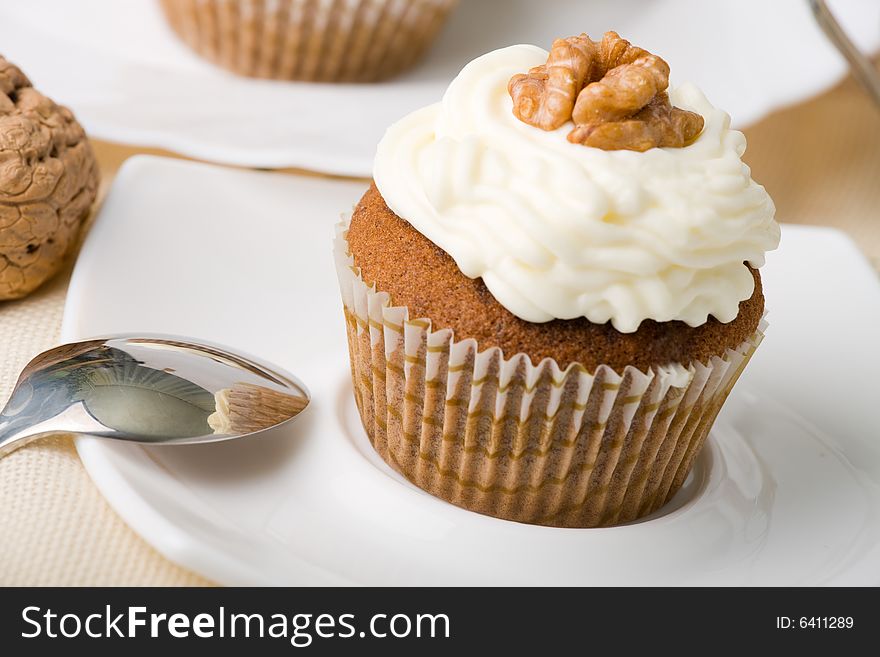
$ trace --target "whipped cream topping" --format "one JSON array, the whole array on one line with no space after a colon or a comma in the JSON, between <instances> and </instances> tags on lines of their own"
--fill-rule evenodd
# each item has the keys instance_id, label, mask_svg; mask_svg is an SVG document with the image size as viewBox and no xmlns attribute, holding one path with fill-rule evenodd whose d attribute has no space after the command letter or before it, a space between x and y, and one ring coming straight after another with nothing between
<instances>
[{"instance_id":1,"label":"whipped cream topping","mask_svg":"<svg viewBox=\"0 0 880 657\"><path fill-rule=\"evenodd\" d=\"M518 317L533 322L584 317L597 324L609 321L620 332L634 332L643 320L681 320L694 327L706 322L709 314L726 323L738 315L738 304L753 294L754 281L744 262L758 268L764 264L764 253L777 247L780 234L772 201L741 160L746 144L743 134L730 128L729 115L713 107L694 85L684 85L670 92L673 105L702 114L706 127L694 143L684 148L655 148L644 152L600 150L566 141L572 123L548 132L521 122L513 114L507 87L510 76L546 62L548 52L535 46L517 45L488 53L468 64L450 85L441 102L414 112L390 127L380 143L374 165L374 180L389 207L452 257L466 277L481 278L498 302Z\"/></svg>"}]
</instances>

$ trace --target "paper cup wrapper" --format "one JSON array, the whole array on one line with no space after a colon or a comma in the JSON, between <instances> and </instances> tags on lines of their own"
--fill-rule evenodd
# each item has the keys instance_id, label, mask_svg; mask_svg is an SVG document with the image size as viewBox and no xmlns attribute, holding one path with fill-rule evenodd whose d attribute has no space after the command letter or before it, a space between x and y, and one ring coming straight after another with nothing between
<instances>
[{"instance_id":1,"label":"paper cup wrapper","mask_svg":"<svg viewBox=\"0 0 880 657\"><path fill-rule=\"evenodd\" d=\"M170 25L183 41L202 56L225 68L246 76L287 80L338 82L367 82L387 78L413 65L427 50L458 0L339 0L332 2L321 0L159 0Z\"/></svg>"},{"instance_id":2,"label":"paper cup wrapper","mask_svg":"<svg viewBox=\"0 0 880 657\"><path fill-rule=\"evenodd\" d=\"M354 265L345 238L346 224L338 225L334 251L344 309L355 398L364 427L376 451L390 465L418 487L453 504L483 514L520 522L565 527L607 526L631 521L659 509L681 487L724 401L764 335L765 321L748 341L707 362L654 368L646 373L630 366L620 372L603 365L591 372L577 363L562 370L552 358L533 365L526 354L505 355L498 347L482 349L474 339L456 340L450 329L434 330L428 318L411 318L407 308L391 306L389 295L367 285Z\"/></svg>"}]
</instances>

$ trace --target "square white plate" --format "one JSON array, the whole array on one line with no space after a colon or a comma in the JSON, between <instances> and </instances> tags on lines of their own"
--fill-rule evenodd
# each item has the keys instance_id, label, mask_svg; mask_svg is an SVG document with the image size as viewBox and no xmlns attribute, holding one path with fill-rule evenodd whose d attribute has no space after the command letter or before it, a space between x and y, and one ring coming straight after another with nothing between
<instances>
[{"instance_id":1,"label":"square white plate","mask_svg":"<svg viewBox=\"0 0 880 657\"><path fill-rule=\"evenodd\" d=\"M351 394L343 319L331 253L333 226L363 192L364 184L252 172L143 156L129 160L120 172L83 249L72 280L63 327L65 341L118 332L158 332L194 336L234 347L278 364L305 380L315 400L300 422L264 438L203 446L151 448L80 439L77 445L86 468L113 507L141 535L169 558L218 582L230 584L880 584L880 414L877 410L880 364L880 281L850 240L835 230L784 226L781 249L771 254L762 272L770 313L768 334L723 411L685 489L653 519L612 529L569 530L510 523L464 511L420 492L386 467L373 453L359 423ZM303 297L320 321L301 322L290 300Z\"/></svg>"}]
</instances>

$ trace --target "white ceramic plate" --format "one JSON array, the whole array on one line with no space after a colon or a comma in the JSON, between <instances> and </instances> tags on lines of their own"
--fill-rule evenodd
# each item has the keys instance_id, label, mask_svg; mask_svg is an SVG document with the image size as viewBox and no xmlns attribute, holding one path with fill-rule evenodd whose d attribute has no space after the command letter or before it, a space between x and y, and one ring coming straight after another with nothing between
<instances>
[{"instance_id":1,"label":"white ceramic plate","mask_svg":"<svg viewBox=\"0 0 880 657\"><path fill-rule=\"evenodd\" d=\"M672 67L674 85L687 80L697 82L715 104L728 110L738 126L747 125L774 109L800 101L833 85L846 71L845 63L815 25L804 0L651 0L464 0L426 61L418 68L388 83L373 85L322 85L252 80L227 73L199 59L175 38L159 13L156 0L32 0L0 3L0 44L3 54L20 65L43 91L72 107L93 137L130 144L161 147L204 160L255 167L298 167L340 174L369 176L375 146L388 124L412 110L439 100L448 83L467 61L489 50L519 42L548 45L554 37L584 30L596 35L610 28L664 56ZM880 48L880 3L867 0L834 0L830 5L854 40L867 52Z\"/></svg>"},{"instance_id":2,"label":"white ceramic plate","mask_svg":"<svg viewBox=\"0 0 880 657\"><path fill-rule=\"evenodd\" d=\"M392 472L372 451L357 418L350 387L344 326L331 254L333 226L364 190L360 184L242 171L150 157L136 157L124 165L87 240L73 276L62 332L65 340L116 332L162 332L195 336L229 345L276 363L303 378L313 394L313 403L298 423L261 439L192 447L143 448L80 438L77 445L87 470L110 503L135 530L167 557L216 581L231 584L880 584L880 416L877 411L880 352L875 333L880 321L880 282L852 243L837 231L785 226L781 250L772 254L763 273L771 309L769 334L727 404L685 490L653 519L612 529L555 529L501 521L462 510L423 493ZM289 301L302 296L320 320L300 323Z\"/></svg>"}]
</instances>

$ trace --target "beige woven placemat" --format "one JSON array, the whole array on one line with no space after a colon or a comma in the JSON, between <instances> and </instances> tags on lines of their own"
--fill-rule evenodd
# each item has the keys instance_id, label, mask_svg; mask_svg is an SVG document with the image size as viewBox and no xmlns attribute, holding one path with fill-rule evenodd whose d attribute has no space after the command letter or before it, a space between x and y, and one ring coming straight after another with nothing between
<instances>
[{"instance_id":1,"label":"beige woven placemat","mask_svg":"<svg viewBox=\"0 0 880 657\"><path fill-rule=\"evenodd\" d=\"M85 473L69 438L54 438L33 444L0 461L0 585L201 585L210 583L166 560L129 529L110 508ZM880 114L850 79L831 92L805 104L778 113L747 131L750 149L746 156L755 178L767 187L776 202L780 220L841 227L852 235L870 257L880 260ZM35 354L56 344L70 270L28 299L0 305L0 403L4 402L20 369ZM96 144L106 184L127 155L147 150Z\"/></svg>"}]
</instances>

